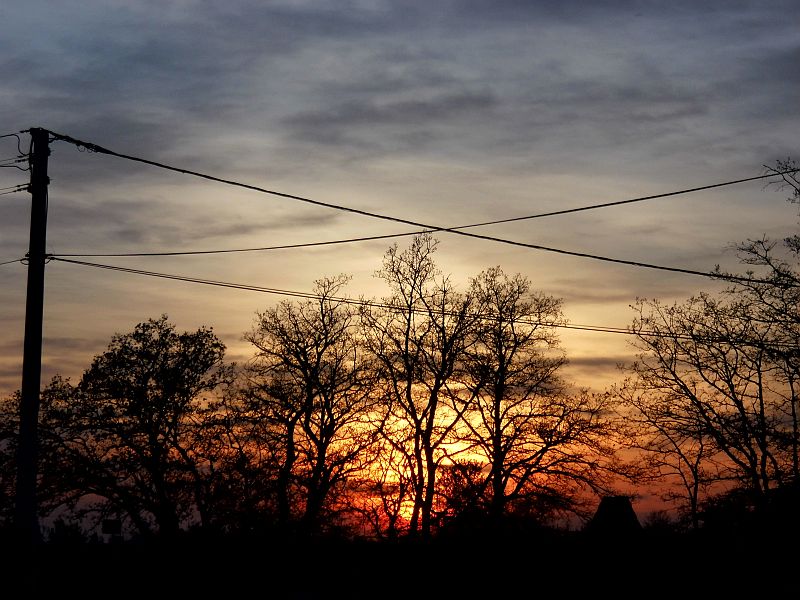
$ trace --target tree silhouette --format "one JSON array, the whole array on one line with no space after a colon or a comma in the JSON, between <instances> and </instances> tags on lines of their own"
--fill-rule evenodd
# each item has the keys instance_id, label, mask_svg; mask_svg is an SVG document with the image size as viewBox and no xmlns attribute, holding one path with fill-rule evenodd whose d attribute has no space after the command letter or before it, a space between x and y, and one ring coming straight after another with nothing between
<instances>
[{"instance_id":1,"label":"tree silhouette","mask_svg":"<svg viewBox=\"0 0 800 600\"><path fill-rule=\"evenodd\" d=\"M800 252L800 237L794 234L779 244L766 238L745 241L736 246L741 262L758 270L749 270L716 297L704 292L684 302L666 305L656 300L639 299L634 307L638 314L632 326L640 359L627 369L633 374L617 391L627 411L630 444L645 452L650 475L676 480L683 493L664 495L673 499L682 497L693 525L699 526L703 505L729 505L730 498L744 498L757 513L765 512L775 489L800 481L800 433L797 389L800 372L800 278L794 265ZM776 175L778 188L791 190L790 202L800 201L800 192L795 163L790 159L766 170ZM729 281L728 274L717 268L717 274Z\"/></svg>"},{"instance_id":2,"label":"tree silhouette","mask_svg":"<svg viewBox=\"0 0 800 600\"><path fill-rule=\"evenodd\" d=\"M749 302L752 316L757 322L771 325L770 343L765 347L769 360L777 366L775 376L780 380L781 388L775 392L783 394L786 407L786 416L791 422L791 435L787 436L786 442L790 447L792 459L792 475L796 481L800 481L800 411L797 386L800 382L800 274L796 268L800 257L800 235L794 234L777 243L766 238L745 241L737 245L738 255L742 263L760 268L759 278L749 271L750 279L738 282L725 291L726 295ZM790 158L777 161L775 167L768 167L766 172L775 174L777 179L770 183L780 190L790 190L790 195L787 200L792 203L800 203L800 185L796 162Z\"/></svg>"},{"instance_id":3,"label":"tree silhouette","mask_svg":"<svg viewBox=\"0 0 800 600\"><path fill-rule=\"evenodd\" d=\"M703 451L704 480L712 472L718 474L718 481L734 480L751 492L757 506L763 505L771 488L782 483L793 470L792 443L794 425L784 417L791 413L792 393L782 388L782 373L774 361L770 348L775 344L776 324L757 318L749 298L717 299L703 294L682 304L665 306L656 301L638 303L639 316L633 326L641 352L639 360L631 366L636 387L643 392L638 396L639 412L659 419L659 426L684 437L684 442L707 444ZM670 406L667 411L658 408L662 405Z\"/></svg>"},{"instance_id":4,"label":"tree silhouette","mask_svg":"<svg viewBox=\"0 0 800 600\"><path fill-rule=\"evenodd\" d=\"M724 461L707 430L704 419L690 405L674 402L671 395L653 395L650 387L641 385L641 380L628 378L613 392L620 401L622 407L620 425L624 445L640 452L641 463L636 471L636 478L640 481L658 481L660 498L677 506L679 511L694 530L700 529L701 502L715 486L727 477Z\"/></svg>"},{"instance_id":5,"label":"tree silhouette","mask_svg":"<svg viewBox=\"0 0 800 600\"><path fill-rule=\"evenodd\" d=\"M46 517L58 509L73 505L84 493L72 483L73 464L71 460L71 450L61 428L58 416L71 404L75 389L69 381L57 375L42 389L40 396L40 421L38 431L39 458L37 486L37 501L40 517ZM0 527L9 526L13 518L16 471L16 450L19 420L20 395L18 391L11 396L0 401Z\"/></svg>"},{"instance_id":6,"label":"tree silhouette","mask_svg":"<svg viewBox=\"0 0 800 600\"><path fill-rule=\"evenodd\" d=\"M431 531L437 469L445 458L452 431L461 416L457 411L449 410L445 400L448 383L467 343L467 334L476 318L471 312L472 300L470 296L458 293L446 277L440 278L433 257L438 243L428 234L415 236L409 248L401 253L395 245L384 254L383 267L377 273L389 286L391 294L378 305L368 306L361 312L367 346L378 364L383 382L385 410L380 429L385 442L403 462L398 468L406 470L411 481L412 509L409 521L410 532L429 538Z\"/></svg>"},{"instance_id":7,"label":"tree silhouette","mask_svg":"<svg viewBox=\"0 0 800 600\"><path fill-rule=\"evenodd\" d=\"M300 509L299 524L303 532L314 533L331 522L337 494L341 493L348 478L356 476L372 462L376 432L370 421L371 413L377 401L374 392L374 372L365 357L356 329L356 316L352 305L336 297L349 278L341 276L318 280L315 286L316 300L295 304L283 302L275 308L259 313L256 324L245 336L258 350L249 367L250 380L248 405L253 413L260 415L268 429L262 443L275 444L278 461L277 473L278 502L281 519L285 523Z\"/></svg>"},{"instance_id":8,"label":"tree silhouette","mask_svg":"<svg viewBox=\"0 0 800 600\"><path fill-rule=\"evenodd\" d=\"M194 332L178 333L165 316L138 324L131 333L114 336L106 352L96 357L76 388L51 411L51 417L67 461L63 484L81 493L99 498L99 508L105 513L126 517L142 535L156 530L163 537L175 536L181 524L197 519L203 524L207 519L207 464L193 449L191 432L200 425L205 393L212 393L231 379L231 369L223 363L225 347L209 328L201 328Z\"/></svg>"},{"instance_id":9,"label":"tree silhouette","mask_svg":"<svg viewBox=\"0 0 800 600\"><path fill-rule=\"evenodd\" d=\"M463 358L456 371L455 379L465 392L453 396L463 415L461 442L466 444L466 451L480 456L487 464L481 500L488 515L497 522L515 505L530 504L531 496L537 496L542 507L548 501L562 510L578 497L576 486L599 486L602 481L602 460L613 453L607 440L611 425L605 417L607 400L604 396L585 393L569 394L558 372L566 362L553 327L564 322L560 300L531 290L530 280L518 274L510 278L498 266L480 273L472 282L471 293L482 317L470 330Z\"/></svg>"}]
</instances>

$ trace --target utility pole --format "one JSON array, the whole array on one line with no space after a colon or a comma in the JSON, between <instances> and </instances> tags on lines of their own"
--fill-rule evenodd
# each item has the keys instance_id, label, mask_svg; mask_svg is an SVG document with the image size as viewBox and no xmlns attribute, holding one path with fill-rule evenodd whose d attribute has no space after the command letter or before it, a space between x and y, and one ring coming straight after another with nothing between
<instances>
[{"instance_id":1,"label":"utility pole","mask_svg":"<svg viewBox=\"0 0 800 600\"><path fill-rule=\"evenodd\" d=\"M19 436L17 455L16 504L16 527L22 543L34 544L41 540L36 493L38 468L38 420L40 400L43 306L44 302L44 275L46 255L46 233L49 178L47 172L49 151L49 131L33 127L30 131L32 148L29 158L30 170L30 184L29 188L32 198L29 247L23 365L21 390Z\"/></svg>"}]
</instances>

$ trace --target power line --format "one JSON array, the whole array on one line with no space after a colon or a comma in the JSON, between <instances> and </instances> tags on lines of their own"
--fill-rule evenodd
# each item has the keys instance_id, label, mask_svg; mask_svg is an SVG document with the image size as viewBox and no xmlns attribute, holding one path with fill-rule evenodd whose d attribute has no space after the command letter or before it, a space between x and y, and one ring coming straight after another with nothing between
<instances>
[{"instance_id":1,"label":"power line","mask_svg":"<svg viewBox=\"0 0 800 600\"><path fill-rule=\"evenodd\" d=\"M263 251L321 246L400 237L440 231L456 231L452 229L434 229L412 232L317 242L267 247L197 251L172 252L133 253L93 254L68 254L54 253L53 257L95 258L102 257L133 257L199 255L210 254ZM567 255L639 267L700 276L719 280L766 284L770 281L740 276L657 265L642 262L625 260L531 244L469 234L473 237L484 239L500 241L513 245Z\"/></svg>"},{"instance_id":2,"label":"power line","mask_svg":"<svg viewBox=\"0 0 800 600\"><path fill-rule=\"evenodd\" d=\"M18 145L21 143L21 139L19 133L23 133L25 132L20 132L18 133L12 133L0 135L0 139L4 138L13 137L17 139Z\"/></svg>"},{"instance_id":3,"label":"power line","mask_svg":"<svg viewBox=\"0 0 800 600\"><path fill-rule=\"evenodd\" d=\"M0 164L0 168L14 168L24 172L31 171L29 167L24 168L20 167L16 164ZM20 163L27 162L27 159L21 159L19 160L13 162Z\"/></svg>"},{"instance_id":4,"label":"power line","mask_svg":"<svg viewBox=\"0 0 800 600\"><path fill-rule=\"evenodd\" d=\"M18 262L20 262L24 259L16 259L7 261L3 262L0 262L0 266L4 266L10 264Z\"/></svg>"},{"instance_id":5,"label":"power line","mask_svg":"<svg viewBox=\"0 0 800 600\"><path fill-rule=\"evenodd\" d=\"M50 131L53 140L65 141L91 152L105 154L212 181L314 205L422 228L433 231L441 231L478 239L594 260L670 272L700 276L709 278L753 282L750 278L730 275L724 276L710 272L699 271L607 257L588 253L577 252L521 242L463 231L453 228L439 227L401 218L334 204L292 194L285 193L172 166L151 160L115 152L95 144ZM625 203L687 193L773 177L783 173L769 173L757 176L678 191L619 202ZM606 203L611 206L616 203ZM791 170L784 173L796 172Z\"/></svg>"},{"instance_id":6,"label":"power line","mask_svg":"<svg viewBox=\"0 0 800 600\"><path fill-rule=\"evenodd\" d=\"M24 186L19 187L16 189L11 189L7 191L4 191L0 192L0 195L6 195L16 193L27 190L27 185Z\"/></svg>"},{"instance_id":7,"label":"power line","mask_svg":"<svg viewBox=\"0 0 800 600\"><path fill-rule=\"evenodd\" d=\"M510 218L450 228L425 225L404 219L326 202L292 194L271 190L257 186L172 166L151 160L115 152L95 144L50 131L54 139L68 142L92 152L110 155L172 171L230 185L328 208L349 212L373 218L398 222L428 229L447 231L547 217L597 209L686 194L763 179L788 173L794 173L796 170L763 174L756 176L641 197L531 215Z\"/></svg>"},{"instance_id":8,"label":"power line","mask_svg":"<svg viewBox=\"0 0 800 600\"><path fill-rule=\"evenodd\" d=\"M296 298L318 300L324 298L318 294L243 284L156 272L104 264L60 258L51 256L51 260L83 266L190 283L271 294ZM635 331L627 328L587 325L578 325L555 322L539 322L526 319L517 319L516 322L533 326L537 326L602 333L674 339L688 341L697 341L700 337L681 334L672 334L654 331L642 330ZM329 300L346 304L393 310L408 310L393 305L365 300L359 300L342 297L328 297ZM730 342L730 339L716 338L701 338L707 342ZM484 319L495 319L498 317L488 314L475 316ZM414 313L423 313L423 310L411 309ZM783 347L779 344L771 344L775 347ZM445 313L455 317L456 313Z\"/></svg>"},{"instance_id":9,"label":"power line","mask_svg":"<svg viewBox=\"0 0 800 600\"><path fill-rule=\"evenodd\" d=\"M103 253L58 253L53 256L95 258L175 256L180 256L267 251L313 247L379 240L410 236L442 230L453 231L553 216L608 207L664 197L673 196L699 190L731 184L719 184L686 190L593 205L516 217L439 229L431 228L400 233L371 236L366 236L327 241L260 247L202 250L147 252Z\"/></svg>"},{"instance_id":10,"label":"power line","mask_svg":"<svg viewBox=\"0 0 800 600\"><path fill-rule=\"evenodd\" d=\"M332 245L393 238L416 235L420 233L429 232L429 230L418 231L352 238L336 240L261 247L230 249L200 250L192 251L119 253L76 254L68 253L53 253L54 257L98 258L103 257L134 257L167 256L199 255L229 253L237 253L291 249Z\"/></svg>"},{"instance_id":11,"label":"power line","mask_svg":"<svg viewBox=\"0 0 800 600\"><path fill-rule=\"evenodd\" d=\"M19 134L28 132L31 130L24 130L17 133L12 133L0 135L0 138L15 137L17 142L18 153L21 155L25 155L21 147L21 139Z\"/></svg>"},{"instance_id":12,"label":"power line","mask_svg":"<svg viewBox=\"0 0 800 600\"><path fill-rule=\"evenodd\" d=\"M257 292L306 299L322 299L320 295L304 292L229 282L178 275L83 261L67 259L51 256L51 260L61 262L83 266L171 280L240 290ZM522 319L518 322L531 325L620 334L631 334L627 329L621 328L586 325L574 325L558 323L543 323ZM383 303L340 297L329 297L330 300L347 304L397 310L398 307Z\"/></svg>"}]
</instances>

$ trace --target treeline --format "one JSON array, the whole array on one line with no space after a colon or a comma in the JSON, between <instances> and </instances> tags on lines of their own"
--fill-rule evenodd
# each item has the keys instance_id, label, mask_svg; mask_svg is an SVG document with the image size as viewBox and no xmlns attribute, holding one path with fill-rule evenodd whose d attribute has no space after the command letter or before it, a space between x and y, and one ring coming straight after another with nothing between
<instances>
[{"instance_id":1,"label":"treeline","mask_svg":"<svg viewBox=\"0 0 800 600\"><path fill-rule=\"evenodd\" d=\"M739 527L796 530L800 524L800 429L798 397L800 378L800 274L797 269L800 252L800 236L794 235L779 241L762 238L736 244L737 255L748 270L744 275L725 273L717 267L714 273L731 284L720 294L703 293L670 305L654 299L637 299L634 308L636 315L631 327L639 359L626 369L628 377L611 391L627 417L623 427L631 447L639 452L641 475L670 486L662 493L665 500L675 502L686 524L694 529ZM773 169L778 189L790 191L789 202L800 203L800 185L794 160L779 161Z\"/></svg>"},{"instance_id":2,"label":"treeline","mask_svg":"<svg viewBox=\"0 0 800 600\"><path fill-rule=\"evenodd\" d=\"M42 392L39 433L39 502L42 518L98 532L101 522L137 537L171 539L183 531L298 537L429 538L437 533L521 524L552 525L570 516L589 517L600 495L613 493L620 481L657 484L676 511L670 527L750 526L794 519L800 468L800 421L797 392L800 377L800 275L795 268L800 236L776 243L763 239L739 245L742 261L759 269L731 282L722 295L705 294L668 306L656 300L638 300L631 330L640 353L623 382L604 393L590 393L565 382L560 372L567 359L558 342L557 327L565 322L560 299L535 291L527 278L491 268L474 277L462 291L437 269L434 259L437 242L428 234L415 237L407 249L389 248L378 272L390 292L378 302L345 297L346 276L320 279L312 299L285 301L258 314L246 336L255 353L245 365L226 364L223 344L210 328L180 334L165 316L140 323L132 332L116 335L76 383L56 376ZM0 403L1 519L6 526L12 519L18 396ZM797 173L780 176L798 200Z\"/></svg>"},{"instance_id":3,"label":"treeline","mask_svg":"<svg viewBox=\"0 0 800 600\"><path fill-rule=\"evenodd\" d=\"M179 334L165 316L139 324L132 332L114 337L106 352L96 357L77 384L56 377L42 393L40 428L40 504L43 515L65 514L123 521L125 530L140 536L174 536L180 529L195 528L234 532L273 532L311 536L335 531L387 539L409 534L425 538L449 521L477 513L495 518L518 512L540 520L582 509L583 489L604 489L612 450L609 440L608 397L569 392L558 372L566 362L552 327L564 321L559 299L532 291L528 279L492 268L473 278L467 291L460 292L437 270L433 257L437 243L430 235L421 235L405 251L389 248L378 275L386 281L391 294L379 302L353 302L343 296L346 276L318 280L314 299L282 303L259 314L245 338L255 347L253 359L238 367L224 363L224 345L209 328ZM5 467L13 466L17 397L3 403ZM9 501L14 470L7 468L2 476Z\"/></svg>"}]
</instances>

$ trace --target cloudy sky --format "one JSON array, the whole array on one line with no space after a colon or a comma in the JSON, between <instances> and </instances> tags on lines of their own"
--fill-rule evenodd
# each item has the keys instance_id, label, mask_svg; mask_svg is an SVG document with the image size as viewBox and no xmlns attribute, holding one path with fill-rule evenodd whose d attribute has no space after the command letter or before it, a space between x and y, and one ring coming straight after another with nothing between
<instances>
[{"instance_id":1,"label":"cloudy sky","mask_svg":"<svg viewBox=\"0 0 800 600\"><path fill-rule=\"evenodd\" d=\"M0 135L40 126L124 153L296 195L437 226L455 226L668 192L758 175L775 160L799 155L800 29L796 1L757 2L497 1L181 1L9 0L0 4ZM54 142L52 146L48 251L57 254L175 251L272 246L405 232L414 228L212 183ZM797 208L785 203L786 194L756 182L642 203L475 229L479 233L553 248L704 271L718 264L739 271L730 243L763 235L779 238L797 231ZM195 285L51 262L46 274L44 381L57 372L76 378L114 334L165 312L181 330L211 325L228 345L230 359L245 360L251 352L241 338L257 311L278 301L276 296ZM719 285L705 278L623 266L440 233L439 266L459 285L491 265L529 276L536 289L563 298L566 317L574 324L625 327L634 316L629 306L637 297L679 300ZM385 290L373 275L390 240L291 250L168 258L93 258L94 262L291 290L309 291L315 278L344 272L352 275L350 295L380 296ZM620 378L614 364L632 359L626 336L562 331L562 343L572 362L567 375L574 383L599 389ZM0 268L0 393L7 394L20 386L26 267L13 263ZM30 198L25 192L0 196L0 262L19 258L27 252ZM26 183L28 173L3 167L0 188ZM2 138L0 159L16 155L16 139Z\"/></svg>"}]
</instances>

